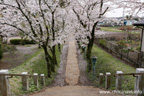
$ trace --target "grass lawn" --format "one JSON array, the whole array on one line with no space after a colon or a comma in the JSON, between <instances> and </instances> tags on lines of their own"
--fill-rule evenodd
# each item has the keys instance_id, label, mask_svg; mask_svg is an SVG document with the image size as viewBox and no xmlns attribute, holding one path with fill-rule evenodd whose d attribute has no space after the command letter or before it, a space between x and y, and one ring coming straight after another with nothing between
<instances>
[{"instance_id":1,"label":"grass lawn","mask_svg":"<svg viewBox=\"0 0 144 96\"><path fill-rule=\"evenodd\" d=\"M21 74L23 72L28 72L30 74L36 73L41 74L45 74L46 77L47 73L47 67L45 59L43 50L42 49L40 50L33 55L32 57L27 60L21 65L11 70L10 69L10 73ZM10 85L12 96L14 95L18 96L22 96L20 95L28 93L38 90L39 90L44 87L41 86L41 84L39 89L35 88L37 87L33 85L33 81L31 77L29 80L30 84L31 84L29 90L30 91L24 91L22 90L22 86L21 77L14 77L10 79ZM46 78L46 85L50 84L54 79L57 73L53 73L52 74L51 78ZM58 47L56 47L56 52L57 56L58 64L60 63L60 52L58 51ZM57 72L58 66L56 68L56 72Z\"/></svg>"},{"instance_id":2,"label":"grass lawn","mask_svg":"<svg viewBox=\"0 0 144 96\"><path fill-rule=\"evenodd\" d=\"M102 31L115 32L123 32L127 33L127 31L123 31L118 29L118 27L101 27L100 31L101 29ZM133 34L139 34L139 32L130 32Z\"/></svg>"},{"instance_id":3,"label":"grass lawn","mask_svg":"<svg viewBox=\"0 0 144 96\"><path fill-rule=\"evenodd\" d=\"M123 71L125 73L134 73L136 70L132 67L115 58L106 52L99 48L95 45L94 46L92 50L92 56L96 56L98 57L97 62L95 66L95 68L96 80L94 81L92 80L93 76L93 72L91 72L88 74L91 81L93 81L94 85L99 86L97 87L101 87L99 85L99 80L98 82L99 78L98 80L99 73L103 73L105 74L107 72L111 72L111 74L116 74L116 71ZM135 78L132 76L124 76L123 79L123 86L122 84L123 90L133 90L134 88ZM111 81L111 88L109 89L114 90L115 90L115 84L116 80L115 77L110 77L112 78ZM104 89L104 84L102 86Z\"/></svg>"},{"instance_id":4,"label":"grass lawn","mask_svg":"<svg viewBox=\"0 0 144 96\"><path fill-rule=\"evenodd\" d=\"M126 31L118 30L116 26L116 28L114 27L115 28L111 27L101 27L101 30L104 31L117 32L124 32Z\"/></svg>"}]
</instances>

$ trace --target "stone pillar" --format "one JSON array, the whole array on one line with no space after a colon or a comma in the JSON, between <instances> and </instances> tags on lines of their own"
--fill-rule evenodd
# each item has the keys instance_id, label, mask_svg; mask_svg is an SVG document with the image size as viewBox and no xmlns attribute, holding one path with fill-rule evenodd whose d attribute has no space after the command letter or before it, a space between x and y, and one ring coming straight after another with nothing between
<instances>
[{"instance_id":1,"label":"stone pillar","mask_svg":"<svg viewBox=\"0 0 144 96\"><path fill-rule=\"evenodd\" d=\"M111 73L110 72L106 72L107 77L106 75L106 77L105 88L106 89L110 88L110 84L111 76L110 77Z\"/></svg>"},{"instance_id":2,"label":"stone pillar","mask_svg":"<svg viewBox=\"0 0 144 96\"><path fill-rule=\"evenodd\" d=\"M99 84L102 85L103 81L103 77L104 79L103 74L104 73L100 73L99 80Z\"/></svg>"},{"instance_id":3,"label":"stone pillar","mask_svg":"<svg viewBox=\"0 0 144 96\"><path fill-rule=\"evenodd\" d=\"M23 90L27 90L26 91L29 89L29 85L28 76L22 76L22 86ZM28 72L22 72L22 75L28 75Z\"/></svg>"},{"instance_id":4,"label":"stone pillar","mask_svg":"<svg viewBox=\"0 0 144 96\"><path fill-rule=\"evenodd\" d=\"M144 75L137 75L135 82L135 96L144 96ZM144 73L144 68L137 68L136 71L136 73ZM142 91L142 94L137 93L139 92Z\"/></svg>"},{"instance_id":5,"label":"stone pillar","mask_svg":"<svg viewBox=\"0 0 144 96\"><path fill-rule=\"evenodd\" d=\"M10 96L10 88L8 76L6 76L2 75L4 76L0 75L0 92L2 95L3 96ZM0 70L0 74L8 74L9 73L8 70Z\"/></svg>"},{"instance_id":6,"label":"stone pillar","mask_svg":"<svg viewBox=\"0 0 144 96\"><path fill-rule=\"evenodd\" d=\"M39 75L41 76L41 84L45 86L45 79L44 74Z\"/></svg>"},{"instance_id":7,"label":"stone pillar","mask_svg":"<svg viewBox=\"0 0 144 96\"><path fill-rule=\"evenodd\" d=\"M116 90L121 90L122 88L122 82L123 76L121 75L119 76L117 76L116 79ZM117 71L116 74L118 75L119 74L123 74L123 72L121 71Z\"/></svg>"},{"instance_id":8,"label":"stone pillar","mask_svg":"<svg viewBox=\"0 0 144 96\"><path fill-rule=\"evenodd\" d=\"M38 73L34 73L33 75L34 75L33 79L35 87L36 85L38 89L39 86L38 83Z\"/></svg>"}]
</instances>

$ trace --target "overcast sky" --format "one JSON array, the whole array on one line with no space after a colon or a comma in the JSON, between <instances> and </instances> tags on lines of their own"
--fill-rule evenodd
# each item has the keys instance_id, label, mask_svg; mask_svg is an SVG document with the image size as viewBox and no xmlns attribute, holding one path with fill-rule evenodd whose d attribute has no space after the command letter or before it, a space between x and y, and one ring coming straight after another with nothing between
<instances>
[{"instance_id":1,"label":"overcast sky","mask_svg":"<svg viewBox=\"0 0 144 96\"><path fill-rule=\"evenodd\" d=\"M120 8L118 9L117 9L107 12L105 16L108 17L122 17L123 15L123 10L124 9Z\"/></svg>"},{"instance_id":2,"label":"overcast sky","mask_svg":"<svg viewBox=\"0 0 144 96\"><path fill-rule=\"evenodd\" d=\"M105 16L108 17L123 17L123 8L118 8L120 9L115 9L111 11L108 11ZM125 10L124 12L124 16L129 15ZM144 14L138 14L139 17L144 17Z\"/></svg>"},{"instance_id":3,"label":"overcast sky","mask_svg":"<svg viewBox=\"0 0 144 96\"><path fill-rule=\"evenodd\" d=\"M106 4L111 5L113 6L111 7L113 7L111 11L109 11L104 15L107 17L123 17L123 8L117 8L117 5L113 5L112 3L113 2L109 2ZM128 9L125 8L124 11L124 16L129 15L131 14L128 14ZM141 15L139 12L138 16L140 17L144 17L144 14L141 13ZM143 2L144 2L144 0L140 0ZM131 9L130 8L130 10L131 10Z\"/></svg>"}]
</instances>

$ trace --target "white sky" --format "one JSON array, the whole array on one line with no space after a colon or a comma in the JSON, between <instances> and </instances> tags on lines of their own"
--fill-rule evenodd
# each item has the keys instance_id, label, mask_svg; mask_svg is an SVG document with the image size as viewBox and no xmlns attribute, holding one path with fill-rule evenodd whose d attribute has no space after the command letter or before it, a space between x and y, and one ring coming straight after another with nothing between
<instances>
[{"instance_id":1,"label":"white sky","mask_svg":"<svg viewBox=\"0 0 144 96\"><path fill-rule=\"evenodd\" d=\"M123 15L123 8L118 8L120 9L115 9L111 11L108 11L105 16L108 17L122 17Z\"/></svg>"},{"instance_id":2,"label":"white sky","mask_svg":"<svg viewBox=\"0 0 144 96\"><path fill-rule=\"evenodd\" d=\"M108 5L112 5L113 9L110 11L106 12L105 16L108 17L123 17L123 8L117 8L117 5L113 5L113 3L111 2L107 2ZM129 15L131 15L127 12L128 10L128 9L124 9L124 16ZM144 17L144 14L141 13L141 15L139 12L138 16L140 17ZM143 2L144 2L144 0L140 0ZM114 10L114 8L115 8L115 9Z\"/></svg>"},{"instance_id":3,"label":"white sky","mask_svg":"<svg viewBox=\"0 0 144 96\"><path fill-rule=\"evenodd\" d=\"M117 8L119 9L115 9L111 11L109 11L104 15L107 17L123 17L123 8ZM131 14L128 14L125 10L124 12L124 16L129 15ZM138 14L139 17L144 17L144 14Z\"/></svg>"}]
</instances>

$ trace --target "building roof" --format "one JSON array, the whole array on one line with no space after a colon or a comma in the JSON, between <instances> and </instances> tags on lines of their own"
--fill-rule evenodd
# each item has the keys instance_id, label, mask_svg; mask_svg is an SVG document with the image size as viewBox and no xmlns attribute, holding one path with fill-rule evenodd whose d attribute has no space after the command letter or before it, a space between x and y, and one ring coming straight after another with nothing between
<instances>
[{"instance_id":1,"label":"building roof","mask_svg":"<svg viewBox=\"0 0 144 96\"><path fill-rule=\"evenodd\" d=\"M144 20L140 21L139 21L133 24L135 26L144 26Z\"/></svg>"}]
</instances>

